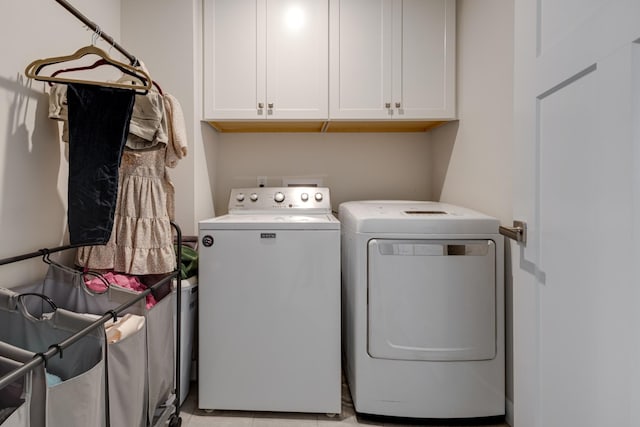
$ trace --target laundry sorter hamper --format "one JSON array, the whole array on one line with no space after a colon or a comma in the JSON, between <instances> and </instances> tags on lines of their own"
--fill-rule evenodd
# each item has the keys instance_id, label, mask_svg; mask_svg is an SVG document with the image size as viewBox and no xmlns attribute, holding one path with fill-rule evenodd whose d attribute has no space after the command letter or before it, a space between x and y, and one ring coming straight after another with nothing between
<instances>
[{"instance_id":1,"label":"laundry sorter hamper","mask_svg":"<svg viewBox=\"0 0 640 427\"><path fill-rule=\"evenodd\" d=\"M32 390L32 372L27 372L21 377L0 390L0 427L30 427L30 413ZM2 356L2 349L0 346L0 377L20 367L23 364L12 359Z\"/></svg>"},{"instance_id":2,"label":"laundry sorter hamper","mask_svg":"<svg viewBox=\"0 0 640 427\"><path fill-rule=\"evenodd\" d=\"M106 426L105 360L104 353L106 348L105 333L98 328L94 328L81 337L59 357L54 357L32 369L32 393L29 414L31 427L69 427ZM0 355L22 363L28 362L69 337L91 325L93 321L82 315L52 306L53 311L36 316L28 312L24 303L26 297L8 289L0 289L0 337Z\"/></svg>"},{"instance_id":3,"label":"laundry sorter hamper","mask_svg":"<svg viewBox=\"0 0 640 427\"><path fill-rule=\"evenodd\" d=\"M142 333L107 346L107 362L110 415L112 426L138 427L164 425L175 410L173 389L174 367L173 342L173 311L171 298L165 298L171 291L171 282L167 281L155 294L157 302L153 307L148 308L144 297L122 312L144 316L145 324ZM86 287L83 273L70 267L51 262L43 282L16 288L22 292L35 292L44 294L53 300L58 306L74 312L101 315L115 309L140 295L136 292L110 284L105 293L94 293Z\"/></svg>"}]
</instances>

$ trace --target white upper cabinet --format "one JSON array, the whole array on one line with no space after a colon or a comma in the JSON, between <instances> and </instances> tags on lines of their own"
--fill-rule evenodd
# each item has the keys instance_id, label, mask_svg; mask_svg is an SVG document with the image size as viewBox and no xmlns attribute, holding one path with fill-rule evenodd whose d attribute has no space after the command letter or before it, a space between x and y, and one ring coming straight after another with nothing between
<instances>
[{"instance_id":1,"label":"white upper cabinet","mask_svg":"<svg viewBox=\"0 0 640 427\"><path fill-rule=\"evenodd\" d=\"M209 120L244 119L249 120L274 119L288 120L305 119L328 119L328 0L204 0L204 119Z\"/></svg>"},{"instance_id":2,"label":"white upper cabinet","mask_svg":"<svg viewBox=\"0 0 640 427\"><path fill-rule=\"evenodd\" d=\"M455 0L330 0L330 118L358 120L376 119L443 120L455 118Z\"/></svg>"}]
</instances>

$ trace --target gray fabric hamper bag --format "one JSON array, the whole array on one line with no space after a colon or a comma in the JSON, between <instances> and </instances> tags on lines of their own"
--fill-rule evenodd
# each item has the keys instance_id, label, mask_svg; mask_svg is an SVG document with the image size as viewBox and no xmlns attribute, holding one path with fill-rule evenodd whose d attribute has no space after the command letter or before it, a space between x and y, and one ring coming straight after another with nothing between
<instances>
[{"instance_id":1,"label":"gray fabric hamper bag","mask_svg":"<svg viewBox=\"0 0 640 427\"><path fill-rule=\"evenodd\" d=\"M148 310L144 297L123 312L145 316L145 327L135 340L119 342L108 346L107 357L110 411L111 422L113 426L141 427L152 425L155 410L163 405L172 397L174 364L173 345L173 315L171 299L164 297ZM97 294L87 289L82 273L72 268L52 262L42 283L17 288L21 291L43 293L49 297L60 307L80 313L103 314L120 306L138 295L134 292L111 284L105 293ZM170 280L161 290L162 295L170 295ZM29 309L39 309L29 305Z\"/></svg>"},{"instance_id":2,"label":"gray fabric hamper bag","mask_svg":"<svg viewBox=\"0 0 640 427\"><path fill-rule=\"evenodd\" d=\"M146 400L145 396L146 376L145 359L146 337L145 328L123 340L107 345L109 405L111 427L123 426L142 427L146 426Z\"/></svg>"},{"instance_id":3,"label":"gray fabric hamper bag","mask_svg":"<svg viewBox=\"0 0 640 427\"><path fill-rule=\"evenodd\" d=\"M30 412L32 394L32 372L27 372L24 376L0 390L0 427L30 427ZM16 361L2 356L2 350L0 347L0 377L22 366L22 363Z\"/></svg>"},{"instance_id":4,"label":"gray fabric hamper bag","mask_svg":"<svg viewBox=\"0 0 640 427\"><path fill-rule=\"evenodd\" d=\"M46 410L45 400L46 398L46 376L44 364L39 364L30 371L31 375L31 398L28 412L29 414L29 426L38 427L45 426ZM7 343L0 341L0 355L21 364L32 360L35 353L11 345Z\"/></svg>"},{"instance_id":5,"label":"gray fabric hamper bag","mask_svg":"<svg viewBox=\"0 0 640 427\"><path fill-rule=\"evenodd\" d=\"M82 337L61 354L55 356L34 370L31 416L31 427L69 427L106 426L106 410L104 353L106 346L104 331L97 328ZM26 362L43 352L93 323L90 318L59 308L50 313L45 313L37 317L28 312L21 296L11 290L0 288L0 324L8 326L0 329L0 340L4 354L19 362ZM45 367L47 375L55 375L58 381L47 383L45 377Z\"/></svg>"}]
</instances>

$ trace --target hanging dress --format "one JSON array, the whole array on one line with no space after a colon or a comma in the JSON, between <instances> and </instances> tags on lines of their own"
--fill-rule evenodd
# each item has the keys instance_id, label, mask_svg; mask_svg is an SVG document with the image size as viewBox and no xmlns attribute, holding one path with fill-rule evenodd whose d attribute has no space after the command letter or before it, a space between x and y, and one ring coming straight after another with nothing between
<instances>
[{"instance_id":1,"label":"hanging dress","mask_svg":"<svg viewBox=\"0 0 640 427\"><path fill-rule=\"evenodd\" d=\"M112 236L105 246L93 246L78 248L76 264L94 270L111 270L124 273L139 275L168 273L174 270L176 263L170 219L167 207L169 203L168 195L173 193L170 182L166 179L164 163L166 144L161 144L152 149L140 150L124 149L119 175L120 181Z\"/></svg>"}]
</instances>

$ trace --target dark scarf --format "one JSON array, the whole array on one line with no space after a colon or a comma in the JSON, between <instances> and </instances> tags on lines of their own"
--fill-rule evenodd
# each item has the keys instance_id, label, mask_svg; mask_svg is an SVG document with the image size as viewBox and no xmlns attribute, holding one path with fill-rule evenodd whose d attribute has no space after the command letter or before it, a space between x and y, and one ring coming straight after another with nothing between
<instances>
[{"instance_id":1,"label":"dark scarf","mask_svg":"<svg viewBox=\"0 0 640 427\"><path fill-rule=\"evenodd\" d=\"M124 146L126 142L136 92L131 90L73 83L68 85L67 93L69 134L68 220L70 244L106 244L112 232L117 197L118 181L118 172Z\"/></svg>"}]
</instances>

